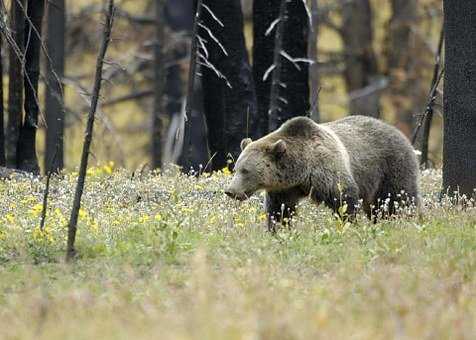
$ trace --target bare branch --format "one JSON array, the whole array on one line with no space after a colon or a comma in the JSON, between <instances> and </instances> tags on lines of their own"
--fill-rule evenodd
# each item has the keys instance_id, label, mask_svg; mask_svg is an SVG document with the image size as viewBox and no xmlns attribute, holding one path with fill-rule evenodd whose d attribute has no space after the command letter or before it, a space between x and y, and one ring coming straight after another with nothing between
<instances>
[{"instance_id":1,"label":"bare branch","mask_svg":"<svg viewBox=\"0 0 476 340\"><path fill-rule=\"evenodd\" d=\"M220 48L225 55L228 56L228 53L224 47L221 43L214 35L210 29L201 23L199 21L198 26L204 29L212 39Z\"/></svg>"},{"instance_id":2,"label":"bare branch","mask_svg":"<svg viewBox=\"0 0 476 340\"><path fill-rule=\"evenodd\" d=\"M215 21L222 27L224 27L224 25L220 20L213 12L208 6L202 3L201 6L206 9Z\"/></svg>"},{"instance_id":3,"label":"bare branch","mask_svg":"<svg viewBox=\"0 0 476 340\"><path fill-rule=\"evenodd\" d=\"M97 59L96 66L96 71L92 99L85 133L85 137L81 159L77 184L73 204L73 206L68 227L68 236L66 256L66 260L69 261L73 259L76 254L75 245L78 217L81 204L81 200L84 189L88 162L92 140L95 116L98 103L101 86L104 60L111 37L111 33L113 24L114 10L114 0L109 0L107 10L105 14L106 18L103 35L103 39Z\"/></svg>"}]
</instances>

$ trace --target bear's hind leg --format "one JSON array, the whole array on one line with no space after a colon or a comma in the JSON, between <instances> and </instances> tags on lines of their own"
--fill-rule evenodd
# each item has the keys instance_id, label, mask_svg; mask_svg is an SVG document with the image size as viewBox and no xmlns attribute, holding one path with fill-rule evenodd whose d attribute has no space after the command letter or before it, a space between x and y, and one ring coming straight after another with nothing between
<instances>
[{"instance_id":1,"label":"bear's hind leg","mask_svg":"<svg viewBox=\"0 0 476 340\"><path fill-rule=\"evenodd\" d=\"M389 181L384 181L380 189L375 198L373 216L375 218L379 217L386 218L399 214L406 209L411 209L414 207L418 208L419 206L418 188L416 183L404 183L404 185L397 185Z\"/></svg>"},{"instance_id":2,"label":"bear's hind leg","mask_svg":"<svg viewBox=\"0 0 476 340\"><path fill-rule=\"evenodd\" d=\"M265 200L265 207L267 215L268 230L272 232L276 232L276 224L280 223L285 226L289 226L292 218L296 211L296 207L303 195L301 191L297 189L290 189L286 191L276 192L267 192Z\"/></svg>"},{"instance_id":3,"label":"bear's hind leg","mask_svg":"<svg viewBox=\"0 0 476 340\"><path fill-rule=\"evenodd\" d=\"M327 195L323 195L317 191L313 191L311 197L316 203L324 202L326 206L333 210L339 217L343 219L347 219L352 222L356 219L357 210L359 202L359 192L358 188L356 184L348 184L343 189L336 186L336 191L328 193ZM342 210L343 206L346 206L345 210Z\"/></svg>"}]
</instances>

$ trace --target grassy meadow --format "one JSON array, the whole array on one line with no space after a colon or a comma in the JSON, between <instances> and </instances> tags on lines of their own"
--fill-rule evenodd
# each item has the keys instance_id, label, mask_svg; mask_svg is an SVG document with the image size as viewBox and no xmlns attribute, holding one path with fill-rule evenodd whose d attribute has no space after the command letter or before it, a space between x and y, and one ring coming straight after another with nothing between
<instances>
[{"instance_id":1,"label":"grassy meadow","mask_svg":"<svg viewBox=\"0 0 476 340\"><path fill-rule=\"evenodd\" d=\"M90 169L80 217L77 244L79 258L70 266L63 261L66 238L66 226L77 174L67 174L53 180L46 228L41 232L39 224L44 183L34 179L14 179L0 182L0 336L5 339L320 339L350 338L355 339L472 339L476 333L476 212L471 209L465 211L435 200L441 180L439 171L424 172L422 182L426 207L423 219L409 217L371 224L362 215L354 226L344 225L335 220L328 210L303 203L292 230L281 230L276 236L264 231L265 218L260 195L242 203L226 198L222 190L230 174L222 173L192 178L171 171L163 175L115 170L111 164Z\"/></svg>"}]
</instances>

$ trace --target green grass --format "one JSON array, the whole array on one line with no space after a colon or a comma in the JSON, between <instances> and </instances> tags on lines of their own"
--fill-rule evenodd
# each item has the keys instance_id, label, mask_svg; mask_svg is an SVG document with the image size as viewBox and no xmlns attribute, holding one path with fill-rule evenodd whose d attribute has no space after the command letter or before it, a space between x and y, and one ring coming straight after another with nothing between
<instances>
[{"instance_id":1,"label":"green grass","mask_svg":"<svg viewBox=\"0 0 476 340\"><path fill-rule=\"evenodd\" d=\"M195 179L176 174L134 176L124 171L104 166L90 171L80 219L77 246L80 257L73 265L63 263L67 222L76 176L68 174L53 181L46 230L38 230L43 183L33 180L0 181L0 338L23 339L116 339L149 338L172 339L330 339L345 338L362 339L419 338L444 339L473 338L476 330L476 212L472 209L464 211L431 199L439 189L440 173L425 172L422 182L427 208L422 221L412 217L371 224L361 216L357 224L343 230L328 211L304 202L292 230L283 230L274 236L264 230L264 220L260 195L242 204L225 198L222 189L228 178L224 173Z\"/></svg>"}]
</instances>

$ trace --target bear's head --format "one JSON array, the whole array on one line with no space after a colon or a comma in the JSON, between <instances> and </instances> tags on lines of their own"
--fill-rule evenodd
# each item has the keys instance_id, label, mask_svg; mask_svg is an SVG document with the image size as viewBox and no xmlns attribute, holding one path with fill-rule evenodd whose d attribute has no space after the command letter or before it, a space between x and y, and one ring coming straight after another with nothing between
<instances>
[{"instance_id":1,"label":"bear's head","mask_svg":"<svg viewBox=\"0 0 476 340\"><path fill-rule=\"evenodd\" d=\"M287 142L283 139L277 138L270 139L266 138L253 142L248 138L241 141L241 153L235 165L235 172L231 182L224 192L229 196L238 200L244 200L248 198L255 192L262 189L269 190L275 190L286 189L289 183L283 179L288 177L286 173L286 161L288 150Z\"/></svg>"}]
</instances>

